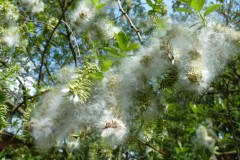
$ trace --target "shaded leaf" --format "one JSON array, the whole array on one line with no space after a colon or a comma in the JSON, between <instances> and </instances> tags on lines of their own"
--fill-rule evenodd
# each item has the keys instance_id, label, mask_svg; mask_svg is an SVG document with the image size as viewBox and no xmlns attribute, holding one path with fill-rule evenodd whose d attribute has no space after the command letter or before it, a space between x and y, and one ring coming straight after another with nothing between
<instances>
[{"instance_id":1,"label":"shaded leaf","mask_svg":"<svg viewBox=\"0 0 240 160\"><path fill-rule=\"evenodd\" d=\"M151 15L156 12L153 10L149 10L148 13L148 15Z\"/></svg>"}]
</instances>

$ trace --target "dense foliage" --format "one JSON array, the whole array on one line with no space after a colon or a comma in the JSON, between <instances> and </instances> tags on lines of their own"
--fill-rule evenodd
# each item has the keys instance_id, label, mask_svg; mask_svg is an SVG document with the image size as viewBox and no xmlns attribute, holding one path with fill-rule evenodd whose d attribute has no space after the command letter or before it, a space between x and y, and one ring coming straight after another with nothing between
<instances>
[{"instance_id":1,"label":"dense foliage","mask_svg":"<svg viewBox=\"0 0 240 160\"><path fill-rule=\"evenodd\" d=\"M166 6L170 1L156 0L115 0L0 0L0 109L0 158L5 159L149 159L178 159L189 160L196 159L227 160L240 159L240 93L240 60L239 56L240 50L240 3L236 0L218 0L214 1L196 0L179 0L171 2L172 8Z\"/></svg>"}]
</instances>

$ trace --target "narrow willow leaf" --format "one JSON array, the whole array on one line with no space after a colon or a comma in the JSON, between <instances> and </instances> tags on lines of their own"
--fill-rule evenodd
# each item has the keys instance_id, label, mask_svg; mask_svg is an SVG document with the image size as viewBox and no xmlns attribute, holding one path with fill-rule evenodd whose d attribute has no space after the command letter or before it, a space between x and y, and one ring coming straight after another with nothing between
<instances>
[{"instance_id":1,"label":"narrow willow leaf","mask_svg":"<svg viewBox=\"0 0 240 160\"><path fill-rule=\"evenodd\" d=\"M205 12L204 13L204 17L205 17L214 11L218 9L221 5L222 4L215 4L207 8Z\"/></svg>"},{"instance_id":2,"label":"narrow willow leaf","mask_svg":"<svg viewBox=\"0 0 240 160\"><path fill-rule=\"evenodd\" d=\"M186 8L177 8L176 11L180 12L184 12L194 14L194 11L191 10Z\"/></svg>"},{"instance_id":3,"label":"narrow willow leaf","mask_svg":"<svg viewBox=\"0 0 240 160\"><path fill-rule=\"evenodd\" d=\"M205 3L205 0L192 0L192 1L190 6L198 12L200 12L202 9Z\"/></svg>"}]
</instances>

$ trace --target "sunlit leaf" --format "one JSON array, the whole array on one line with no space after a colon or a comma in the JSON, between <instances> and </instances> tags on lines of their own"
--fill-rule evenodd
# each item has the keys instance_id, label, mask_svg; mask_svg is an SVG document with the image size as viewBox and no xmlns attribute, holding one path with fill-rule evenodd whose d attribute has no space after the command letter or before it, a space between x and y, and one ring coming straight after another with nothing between
<instances>
[{"instance_id":1,"label":"sunlit leaf","mask_svg":"<svg viewBox=\"0 0 240 160\"><path fill-rule=\"evenodd\" d=\"M116 54L117 55L118 54L118 50L116 48L110 47L112 48L108 47L104 47L104 49L108 52L113 53L111 54Z\"/></svg>"},{"instance_id":2,"label":"sunlit leaf","mask_svg":"<svg viewBox=\"0 0 240 160\"><path fill-rule=\"evenodd\" d=\"M150 0L146 0L146 1L149 6L154 7L154 3Z\"/></svg>"},{"instance_id":3,"label":"sunlit leaf","mask_svg":"<svg viewBox=\"0 0 240 160\"><path fill-rule=\"evenodd\" d=\"M140 45L136 43L133 43L129 45L126 50L127 51L135 50L139 48L140 46Z\"/></svg>"},{"instance_id":4,"label":"sunlit leaf","mask_svg":"<svg viewBox=\"0 0 240 160\"><path fill-rule=\"evenodd\" d=\"M101 71L105 72L106 71L112 66L112 61L110 59L109 61L105 61L102 65L101 67Z\"/></svg>"},{"instance_id":5,"label":"sunlit leaf","mask_svg":"<svg viewBox=\"0 0 240 160\"><path fill-rule=\"evenodd\" d=\"M192 0L192 1L190 6L198 12L200 12L202 9L205 3L205 0Z\"/></svg>"},{"instance_id":6,"label":"sunlit leaf","mask_svg":"<svg viewBox=\"0 0 240 160\"><path fill-rule=\"evenodd\" d=\"M102 80L104 76L103 72L98 72L90 74L91 77L98 80Z\"/></svg>"},{"instance_id":7,"label":"sunlit leaf","mask_svg":"<svg viewBox=\"0 0 240 160\"><path fill-rule=\"evenodd\" d=\"M191 0L177 0L179 1L190 5L191 4Z\"/></svg>"},{"instance_id":8,"label":"sunlit leaf","mask_svg":"<svg viewBox=\"0 0 240 160\"><path fill-rule=\"evenodd\" d=\"M205 17L214 11L218 9L221 5L222 4L215 4L211 6L206 9L204 13L204 17Z\"/></svg>"},{"instance_id":9,"label":"sunlit leaf","mask_svg":"<svg viewBox=\"0 0 240 160\"><path fill-rule=\"evenodd\" d=\"M98 5L97 3L96 9L99 10L104 6L106 5L103 3L99 3Z\"/></svg>"},{"instance_id":10,"label":"sunlit leaf","mask_svg":"<svg viewBox=\"0 0 240 160\"><path fill-rule=\"evenodd\" d=\"M121 31L122 32L120 32L117 34L115 34L115 38L117 39L118 45L121 50L122 51L126 51L126 49L128 45L128 41L127 37L125 33Z\"/></svg>"}]
</instances>

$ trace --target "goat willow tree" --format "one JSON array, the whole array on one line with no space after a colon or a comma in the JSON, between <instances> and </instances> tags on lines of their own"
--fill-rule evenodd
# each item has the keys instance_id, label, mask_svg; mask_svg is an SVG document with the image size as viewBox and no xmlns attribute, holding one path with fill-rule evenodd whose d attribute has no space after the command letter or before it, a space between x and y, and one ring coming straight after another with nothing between
<instances>
[{"instance_id":1,"label":"goat willow tree","mask_svg":"<svg viewBox=\"0 0 240 160\"><path fill-rule=\"evenodd\" d=\"M203 0L181 0L173 2L173 12L170 19L166 14L168 9L162 0L128 0L124 1L100 0L0 0L0 15L1 19L0 38L0 130L0 156L4 159L178 159L240 159L239 142L240 129L239 98L240 67L239 56L240 49L239 14L240 3L236 0L218 0L214 2L208 3Z\"/></svg>"}]
</instances>

